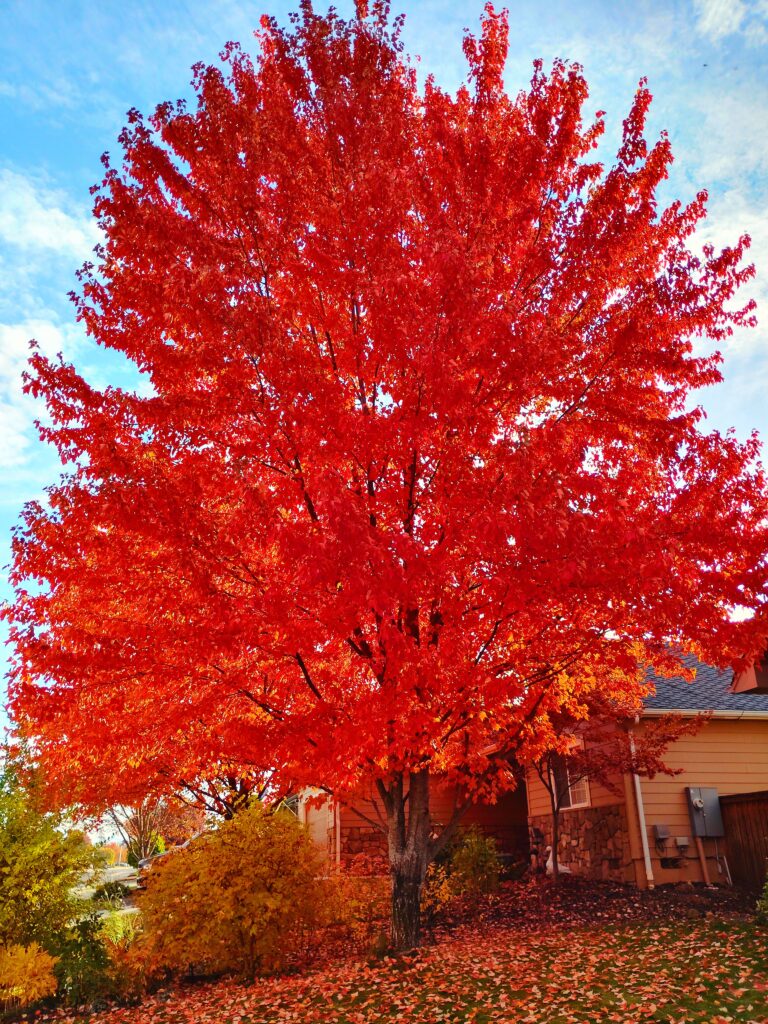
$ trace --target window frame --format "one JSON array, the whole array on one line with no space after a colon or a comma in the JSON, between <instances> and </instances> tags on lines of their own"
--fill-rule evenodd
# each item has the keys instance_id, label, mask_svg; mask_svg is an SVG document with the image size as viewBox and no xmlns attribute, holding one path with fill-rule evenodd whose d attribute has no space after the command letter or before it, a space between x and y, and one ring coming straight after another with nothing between
<instances>
[{"instance_id":1,"label":"window frame","mask_svg":"<svg viewBox=\"0 0 768 1024\"><path fill-rule=\"evenodd\" d=\"M568 755L559 755L559 766L565 773L567 788L560 811L581 809L592 806L591 799L591 791L588 778L583 777L572 784L568 767ZM574 803L572 796L573 789L583 787L585 799ZM558 786L556 770L550 767L550 774L554 777L553 781L554 787ZM584 742L582 738L576 738L579 745L584 749Z\"/></svg>"},{"instance_id":2,"label":"window frame","mask_svg":"<svg viewBox=\"0 0 768 1024\"><path fill-rule=\"evenodd\" d=\"M568 794L569 804L561 809L565 810L580 809L591 806L591 792L588 778L584 777L571 784L566 757L565 769L568 780ZM585 799L578 802L573 802L573 791L574 787L583 787Z\"/></svg>"}]
</instances>

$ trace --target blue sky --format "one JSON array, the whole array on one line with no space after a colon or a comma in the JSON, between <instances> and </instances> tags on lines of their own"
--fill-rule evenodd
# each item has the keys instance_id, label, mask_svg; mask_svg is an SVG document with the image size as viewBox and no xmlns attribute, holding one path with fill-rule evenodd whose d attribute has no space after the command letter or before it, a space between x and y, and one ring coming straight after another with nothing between
<instances>
[{"instance_id":1,"label":"blue sky","mask_svg":"<svg viewBox=\"0 0 768 1024\"><path fill-rule=\"evenodd\" d=\"M100 178L100 153L117 150L116 139L130 106L149 112L157 102L189 94L190 65L199 60L212 62L228 39L253 47L252 30L265 10L283 21L296 3L235 0L100 0L0 0L0 565L8 562L10 531L24 501L37 496L59 473L55 458L35 438L33 404L22 396L20 378L31 336L47 350L73 357L95 383L124 379L125 368L84 341L66 296L74 284L74 273L98 238L90 217L89 186ZM765 312L768 303L768 0L549 0L517 0L510 13L511 41L507 81L512 92L526 86L534 57L579 60L591 86L589 110L605 109L613 142L640 76L647 76L655 98L650 128L669 132L677 159L665 194L688 200L701 186L710 189L710 216L699 237L724 246L749 231L759 276L749 289ZM732 339L725 351L725 384L700 396L713 428L734 427L742 437L755 428L768 437L768 331L763 326ZM482 4L444 0L405 0L393 10L406 12L405 45L445 88L456 88L463 75L462 31L477 26ZM0 580L0 600L8 594L4 571ZM343 14L351 9L347 1L337 4Z\"/></svg>"}]
</instances>

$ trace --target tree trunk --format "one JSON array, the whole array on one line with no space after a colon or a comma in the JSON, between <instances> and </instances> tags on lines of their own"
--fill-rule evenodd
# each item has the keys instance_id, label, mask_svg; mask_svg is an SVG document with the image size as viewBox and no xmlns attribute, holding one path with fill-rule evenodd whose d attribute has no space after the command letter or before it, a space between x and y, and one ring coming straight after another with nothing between
<instances>
[{"instance_id":1,"label":"tree trunk","mask_svg":"<svg viewBox=\"0 0 768 1024\"><path fill-rule=\"evenodd\" d=\"M422 871L418 868L410 874L404 871L392 871L391 941L392 947L397 950L407 950L419 946L421 937L421 895L426 869Z\"/></svg>"},{"instance_id":2,"label":"tree trunk","mask_svg":"<svg viewBox=\"0 0 768 1024\"><path fill-rule=\"evenodd\" d=\"M552 878L554 883L558 882L560 876L558 855L559 845L559 810L554 810L552 818Z\"/></svg>"},{"instance_id":3,"label":"tree trunk","mask_svg":"<svg viewBox=\"0 0 768 1024\"><path fill-rule=\"evenodd\" d=\"M400 952L419 946L421 932L421 895L427 869L434 852L430 843L429 774L427 769L409 775L407 793L403 774L398 775L388 787L379 786L386 809L389 860L392 888L391 917L391 946Z\"/></svg>"}]
</instances>

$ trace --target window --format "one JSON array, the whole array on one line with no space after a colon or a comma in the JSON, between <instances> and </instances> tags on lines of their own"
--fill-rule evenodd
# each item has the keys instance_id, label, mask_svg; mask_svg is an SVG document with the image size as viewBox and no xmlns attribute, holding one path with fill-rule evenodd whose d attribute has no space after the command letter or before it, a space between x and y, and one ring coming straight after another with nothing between
<instances>
[{"instance_id":1,"label":"window","mask_svg":"<svg viewBox=\"0 0 768 1024\"><path fill-rule=\"evenodd\" d=\"M587 778L571 779L568 772L568 758L563 756L555 756L552 760L552 771L556 794L560 800L562 809L589 806L590 802L590 796Z\"/></svg>"},{"instance_id":2,"label":"window","mask_svg":"<svg viewBox=\"0 0 768 1024\"><path fill-rule=\"evenodd\" d=\"M590 797L588 781L585 777L571 782L569 778L568 792L567 797L570 802L566 805L571 807L588 806L590 802Z\"/></svg>"},{"instance_id":3,"label":"window","mask_svg":"<svg viewBox=\"0 0 768 1024\"><path fill-rule=\"evenodd\" d=\"M282 803L284 808L290 811L298 818L300 818L300 802L298 793L285 797Z\"/></svg>"}]
</instances>

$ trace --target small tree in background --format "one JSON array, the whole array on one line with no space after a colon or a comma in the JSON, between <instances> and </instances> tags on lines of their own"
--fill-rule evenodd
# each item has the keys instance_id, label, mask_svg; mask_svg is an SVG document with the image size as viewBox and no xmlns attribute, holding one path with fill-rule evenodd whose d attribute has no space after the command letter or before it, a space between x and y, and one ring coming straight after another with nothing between
<instances>
[{"instance_id":1,"label":"small tree in background","mask_svg":"<svg viewBox=\"0 0 768 1024\"><path fill-rule=\"evenodd\" d=\"M126 862L127 849L123 843L114 841L110 841L100 845L98 848L105 859L106 866L119 865Z\"/></svg>"},{"instance_id":2,"label":"small tree in background","mask_svg":"<svg viewBox=\"0 0 768 1024\"><path fill-rule=\"evenodd\" d=\"M170 845L180 845L201 831L205 823L205 814L203 810L189 806L178 800L148 796L138 806L128 807L119 804L109 809L107 817L117 831L126 847L128 862L136 866L141 860L162 852Z\"/></svg>"}]
</instances>

